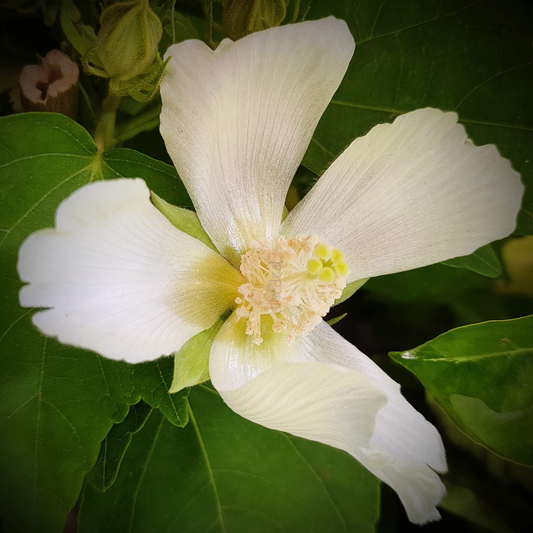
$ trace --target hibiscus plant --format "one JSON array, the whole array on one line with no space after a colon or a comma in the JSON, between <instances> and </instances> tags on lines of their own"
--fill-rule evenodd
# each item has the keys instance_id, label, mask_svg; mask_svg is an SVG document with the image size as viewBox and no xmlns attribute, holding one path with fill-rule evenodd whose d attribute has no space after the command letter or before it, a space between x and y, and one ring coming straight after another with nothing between
<instances>
[{"instance_id":1,"label":"hibiscus plant","mask_svg":"<svg viewBox=\"0 0 533 533\"><path fill-rule=\"evenodd\" d=\"M2 367L1 524L6 531L226 532L414 530L417 526L512 532L526 526L533 454L533 315L533 206L530 192L533 118L528 97L532 87L531 14L520 6L429 4L404 0L402 7L370 2L268 0L83 2L64 0L30 5L16 2L6 8L18 37L13 62L21 67L24 54L41 53L40 64L16 70L0 123L3 271ZM40 31L46 51L19 37ZM485 43L496 26L502 45L493 49ZM499 484L510 487L508 496L496 504Z\"/></svg>"}]
</instances>

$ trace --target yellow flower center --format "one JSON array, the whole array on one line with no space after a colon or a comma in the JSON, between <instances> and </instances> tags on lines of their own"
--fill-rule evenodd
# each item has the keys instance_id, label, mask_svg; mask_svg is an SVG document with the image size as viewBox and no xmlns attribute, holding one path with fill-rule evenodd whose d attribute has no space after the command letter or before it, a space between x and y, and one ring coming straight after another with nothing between
<instances>
[{"instance_id":1,"label":"yellow flower center","mask_svg":"<svg viewBox=\"0 0 533 533\"><path fill-rule=\"evenodd\" d=\"M238 318L247 319L246 333L253 336L253 342L260 345L263 340L261 333L261 320L263 315L268 315L269 319L265 323L272 324L273 331L279 333L284 332L287 343L292 344L296 336L306 334L319 324L336 299L340 297L345 286L348 267L344 260L342 252L321 242L317 235L300 235L293 238L278 237L274 243L264 240L250 242L250 250L241 257L241 272L248 281L237 289L240 295L235 301L238 305L236 312Z\"/></svg>"}]
</instances>

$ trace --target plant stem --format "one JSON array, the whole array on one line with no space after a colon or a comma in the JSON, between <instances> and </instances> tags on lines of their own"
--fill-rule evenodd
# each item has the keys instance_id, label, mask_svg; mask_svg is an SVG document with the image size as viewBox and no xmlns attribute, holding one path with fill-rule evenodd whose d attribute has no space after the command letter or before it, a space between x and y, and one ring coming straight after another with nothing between
<instances>
[{"instance_id":1,"label":"plant stem","mask_svg":"<svg viewBox=\"0 0 533 533\"><path fill-rule=\"evenodd\" d=\"M72 8L73 10L72 0L63 0L61 4L60 15L60 22L63 32L71 44L77 51L80 55L84 55L89 50L89 44L80 34L75 27L72 21Z\"/></svg>"},{"instance_id":2,"label":"plant stem","mask_svg":"<svg viewBox=\"0 0 533 533\"><path fill-rule=\"evenodd\" d=\"M116 140L114 135L115 127L116 113L120 103L121 97L110 88L107 96L103 102L101 115L97 123L95 133L94 139L98 149L102 152L115 146Z\"/></svg>"},{"instance_id":3,"label":"plant stem","mask_svg":"<svg viewBox=\"0 0 533 533\"><path fill-rule=\"evenodd\" d=\"M204 39L210 48L215 49L216 47L212 39L213 23L213 0L206 0L204 6L204 11L206 18L204 29Z\"/></svg>"},{"instance_id":4,"label":"plant stem","mask_svg":"<svg viewBox=\"0 0 533 533\"><path fill-rule=\"evenodd\" d=\"M117 126L115 133L115 138L117 142L123 142L131 138L144 131L148 131L156 128L159 124L159 117L161 110L161 106L159 103L158 105L151 107Z\"/></svg>"}]
</instances>

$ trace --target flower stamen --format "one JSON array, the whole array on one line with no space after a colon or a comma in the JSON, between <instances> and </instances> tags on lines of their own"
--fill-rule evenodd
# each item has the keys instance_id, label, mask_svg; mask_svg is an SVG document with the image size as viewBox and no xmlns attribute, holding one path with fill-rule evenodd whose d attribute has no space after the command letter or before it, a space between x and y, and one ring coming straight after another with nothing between
<instances>
[{"instance_id":1,"label":"flower stamen","mask_svg":"<svg viewBox=\"0 0 533 533\"><path fill-rule=\"evenodd\" d=\"M247 319L246 334L253 336L253 342L260 345L263 341L261 316L268 315L268 320L263 321L263 327L270 323L273 331L277 333L284 333L286 342L291 345L296 336L308 333L316 326L327 313L335 300L340 297L345 286L348 267L341 252L320 241L317 235L300 235L293 238L278 237L274 243L264 240L250 242L250 250L241 257L241 271L248 281L238 288L240 296L234 300L239 306L236 311L237 317Z\"/></svg>"}]
</instances>

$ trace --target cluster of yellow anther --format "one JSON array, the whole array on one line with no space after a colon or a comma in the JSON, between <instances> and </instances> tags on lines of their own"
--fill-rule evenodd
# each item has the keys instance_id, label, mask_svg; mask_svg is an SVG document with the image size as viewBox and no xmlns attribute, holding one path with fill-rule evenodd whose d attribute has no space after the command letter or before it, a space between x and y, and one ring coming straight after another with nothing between
<instances>
[{"instance_id":1,"label":"cluster of yellow anther","mask_svg":"<svg viewBox=\"0 0 533 533\"><path fill-rule=\"evenodd\" d=\"M267 327L276 333L283 333L286 343L291 344L296 336L306 334L318 325L336 299L340 297L346 284L345 277L349 271L342 252L336 249L331 249L315 235L299 235L290 239L279 237L273 242L265 240L251 242L248 252L241 257L241 271L248 281L239 287L240 296L235 301L238 305L236 312L238 318L247 319L246 333L253 336L253 343L260 344L263 340L264 327Z\"/></svg>"},{"instance_id":2,"label":"cluster of yellow anther","mask_svg":"<svg viewBox=\"0 0 533 533\"><path fill-rule=\"evenodd\" d=\"M308 260L307 265L307 270L310 277L318 277L319 280L329 283L335 280L336 276L345 277L348 272L348 266L344 259L344 254L339 250L335 248L331 249L325 244L319 244L314 251L314 257Z\"/></svg>"}]
</instances>

